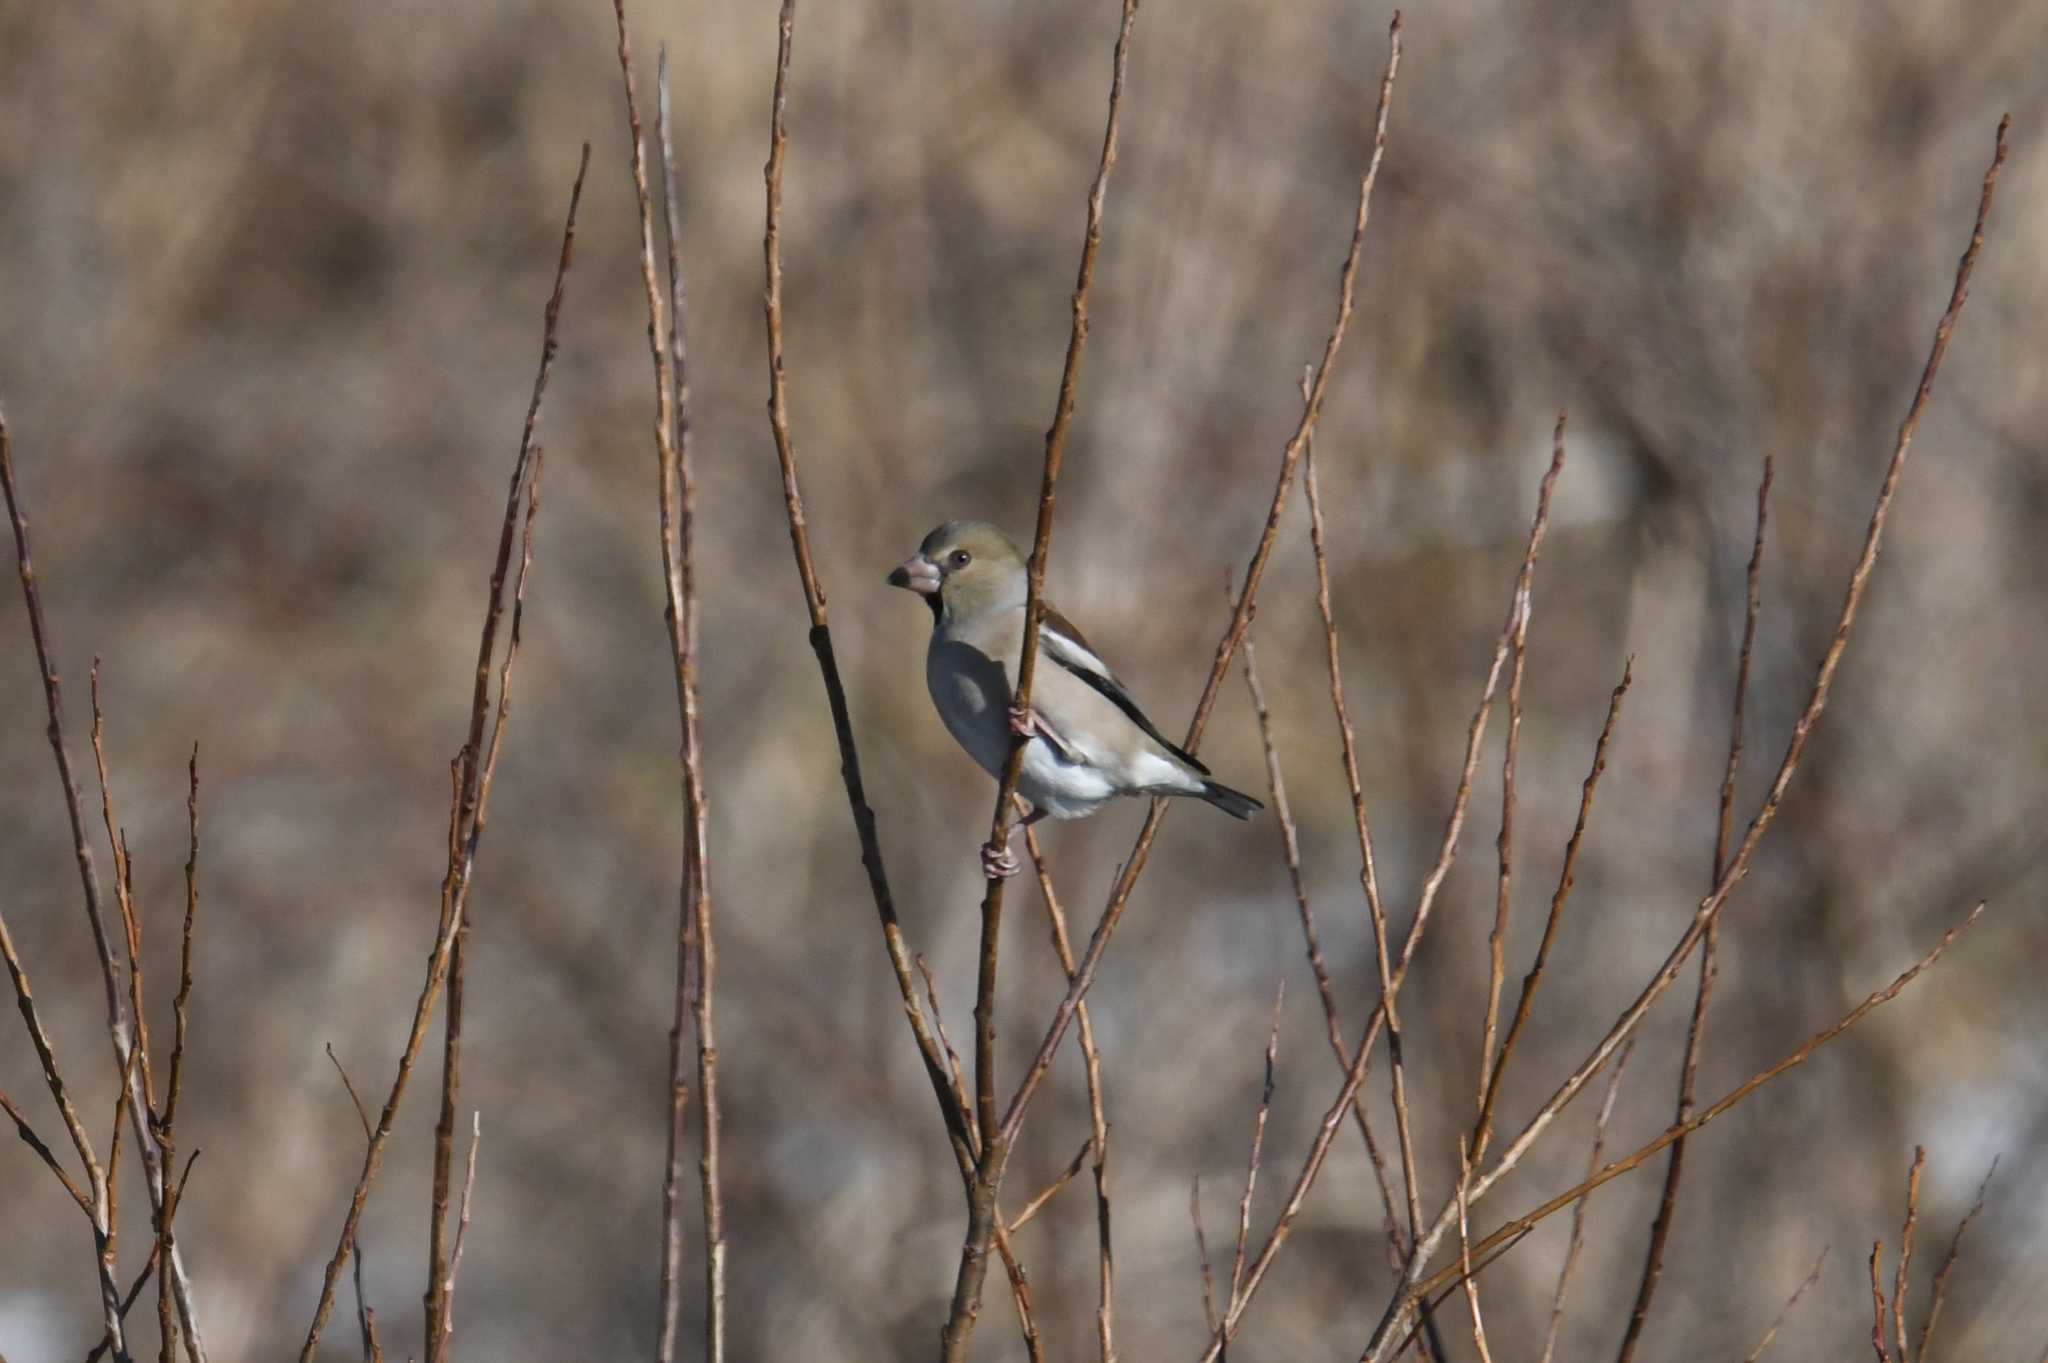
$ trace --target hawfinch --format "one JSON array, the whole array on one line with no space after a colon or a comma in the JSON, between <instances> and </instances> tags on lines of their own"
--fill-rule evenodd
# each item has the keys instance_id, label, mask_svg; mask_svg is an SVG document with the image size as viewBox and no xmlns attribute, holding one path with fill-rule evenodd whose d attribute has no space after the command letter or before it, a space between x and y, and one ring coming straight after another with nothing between
<instances>
[{"instance_id":1,"label":"hawfinch","mask_svg":"<svg viewBox=\"0 0 2048 1363\"><path fill-rule=\"evenodd\" d=\"M1017 794L1032 807L1026 820L1085 817L1115 796L1193 796L1243 820L1263 807L1259 801L1210 779L1207 768L1164 736L1141 710L1103 659L1070 622L1046 605L1040 627L1030 714L1014 711L1011 691L1020 656L1028 580L1027 559L1001 530L981 521L950 521L929 532L915 554L889 574L889 584L923 594L935 620L925 664L928 687L940 717L953 737L983 769L1000 779L1014 735L1027 737ZM1014 874L1018 861L1007 848L983 848L984 871L991 876Z\"/></svg>"}]
</instances>

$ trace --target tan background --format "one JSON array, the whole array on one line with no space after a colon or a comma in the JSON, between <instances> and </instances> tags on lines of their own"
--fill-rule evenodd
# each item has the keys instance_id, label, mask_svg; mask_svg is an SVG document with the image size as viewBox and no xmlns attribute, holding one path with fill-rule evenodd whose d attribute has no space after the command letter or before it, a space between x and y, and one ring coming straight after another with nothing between
<instances>
[{"instance_id":1,"label":"tan background","mask_svg":"<svg viewBox=\"0 0 2048 1363\"><path fill-rule=\"evenodd\" d=\"M1732 908L1703 1091L1715 1093L1891 977L1980 895L1979 932L1907 997L1699 1140L1646 1358L1742 1356L1824 1243L1835 1255L1776 1355L1846 1356L1866 1346L1869 1242L1895 1236L1912 1144L1928 1145L1923 1266L1996 1151L2004 1164L1943 1326L1949 1358L2040 1352L2047 1322L2041 961L2048 414L2048 5L1843 2L1422 7L1410 17L1358 314L1322 427L1351 688L1384 876L1403 927L1446 805L1558 405L1573 411L1570 466L1537 586L1510 973L1532 943L1609 686L1638 657L1636 684L1539 1021L1506 1110L1526 1114L1662 955L1705 884L1754 488L1762 455L1779 459L1744 812L1757 800L1824 645L1880 471L1944 300L2001 110L2015 114L2014 160L1832 710L1774 834ZM201 741L207 847L186 1139L205 1147L182 1224L217 1360L296 1348L359 1160L359 1134L321 1045L381 1092L418 985L490 551L578 141L595 143L577 262L542 436L550 451L519 695L475 892L466 1103L483 1109L475 1230L455 1310L471 1358L600 1358L645 1351L651 1330L678 845L675 703L663 660L648 424L652 409L610 16L602 5L0 7L0 366L80 752L87 664L103 654L117 793L165 1004L183 857L183 754ZM799 18L788 165L789 366L805 491L883 838L912 939L965 1028L987 787L930 712L919 605L881 583L929 524L952 514L1028 527L1108 71L1111 4L808 4ZM805 643L766 426L758 307L772 6L640 4L634 13L646 81L665 35L674 50L705 553L705 711L713 798L735 1359L919 1357L932 1347L963 1221L951 1165L898 1016ZM1060 524L1055 597L1178 731L1292 428L1298 367L1321 349L1384 54L1385 8L1151 0L1140 21ZM1121 1343L1128 1358L1190 1357L1200 1348L1194 1255L1185 1215L1199 1171L1224 1240L1276 979L1289 981L1266 1191L1304 1150L1334 1081L1271 823L1181 809L1169 822L1095 995L1114 1130ZM0 591L0 892L68 1061L97 1114L112 1081L19 594ZM1327 946L1354 1018L1371 973L1298 504L1265 587L1261 648ZM1469 1120L1498 776L1491 773L1407 996L1430 1200L1442 1198L1456 1129ZM1386 1298L1367 1170L1351 1134L1254 1311L1241 1360L1353 1357ZM96 1311L84 1226L21 1146L0 1148L0 1348L14 1363L80 1355ZM414 1093L365 1226L374 1303L399 1356L417 1338L432 1072ZM1569 1358L1612 1351L1656 1173L1597 1198L1565 1341ZM1054 1357L1091 1349L1092 1215L1081 1185L1024 1237ZM1533 1358L1563 1240L1560 1220L1486 1280L1497 1345ZM1004 1073L1014 1075L1056 995L1031 896L1010 919ZM1059 882L1089 921L1138 820L1135 807L1049 831ZM1684 1003L1661 1007L1614 1122L1614 1140L1644 1139L1666 1121ZM1011 1199L1064 1163L1086 1128L1077 1069L1066 1056L1027 1129ZM1565 1185L1583 1161L1588 1112L1474 1217L1486 1227ZM1235 678L1204 750L1231 783L1263 791L1255 727ZM0 1027L0 1083L57 1131L21 1030ZM1021 1352L998 1290L977 1358Z\"/></svg>"}]
</instances>

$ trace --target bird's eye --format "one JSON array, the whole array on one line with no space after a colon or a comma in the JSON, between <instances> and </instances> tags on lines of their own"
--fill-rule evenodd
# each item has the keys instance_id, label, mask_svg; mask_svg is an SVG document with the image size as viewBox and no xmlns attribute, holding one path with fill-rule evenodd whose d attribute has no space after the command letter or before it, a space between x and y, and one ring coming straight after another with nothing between
<instances>
[{"instance_id":1,"label":"bird's eye","mask_svg":"<svg viewBox=\"0 0 2048 1363\"><path fill-rule=\"evenodd\" d=\"M971 554L966 549L956 549L949 557L949 566L956 570L966 567L971 561Z\"/></svg>"}]
</instances>

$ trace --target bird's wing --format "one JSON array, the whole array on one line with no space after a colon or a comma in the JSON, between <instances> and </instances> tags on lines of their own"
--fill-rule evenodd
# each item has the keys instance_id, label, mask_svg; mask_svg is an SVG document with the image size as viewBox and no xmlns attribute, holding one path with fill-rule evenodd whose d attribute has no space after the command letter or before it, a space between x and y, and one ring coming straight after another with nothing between
<instances>
[{"instance_id":1,"label":"bird's wing","mask_svg":"<svg viewBox=\"0 0 2048 1363\"><path fill-rule=\"evenodd\" d=\"M1208 769L1159 731L1124 688L1111 669L1074 625L1048 604L1044 609L1039 632L1039 645L1043 654L1109 700L1144 733L1199 774L1208 776Z\"/></svg>"}]
</instances>

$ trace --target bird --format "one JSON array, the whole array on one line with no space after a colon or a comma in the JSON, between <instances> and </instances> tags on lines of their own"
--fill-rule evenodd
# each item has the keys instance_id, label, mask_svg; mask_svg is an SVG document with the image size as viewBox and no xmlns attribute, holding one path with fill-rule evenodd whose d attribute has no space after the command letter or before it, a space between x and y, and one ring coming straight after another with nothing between
<instances>
[{"instance_id":1,"label":"bird","mask_svg":"<svg viewBox=\"0 0 2048 1363\"><path fill-rule=\"evenodd\" d=\"M1038 634L1038 657L1028 714L1014 705L1013 690L1021 654L1029 576L1025 556L1003 531L986 521L947 521L926 534L917 552L888 574L887 583L922 595L933 614L933 627L926 659L926 680L935 708L952 737L986 772L1000 780L1014 736L1026 738L1017 793L1030 808L1025 826L1047 816L1063 819L1087 816L1117 796L1196 797L1243 821L1263 808L1261 801L1213 780L1204 764L1160 733L1099 653L1072 623L1043 601ZM991 879L1014 874L1019 865L1012 850L991 844L982 849L983 872Z\"/></svg>"}]
</instances>

